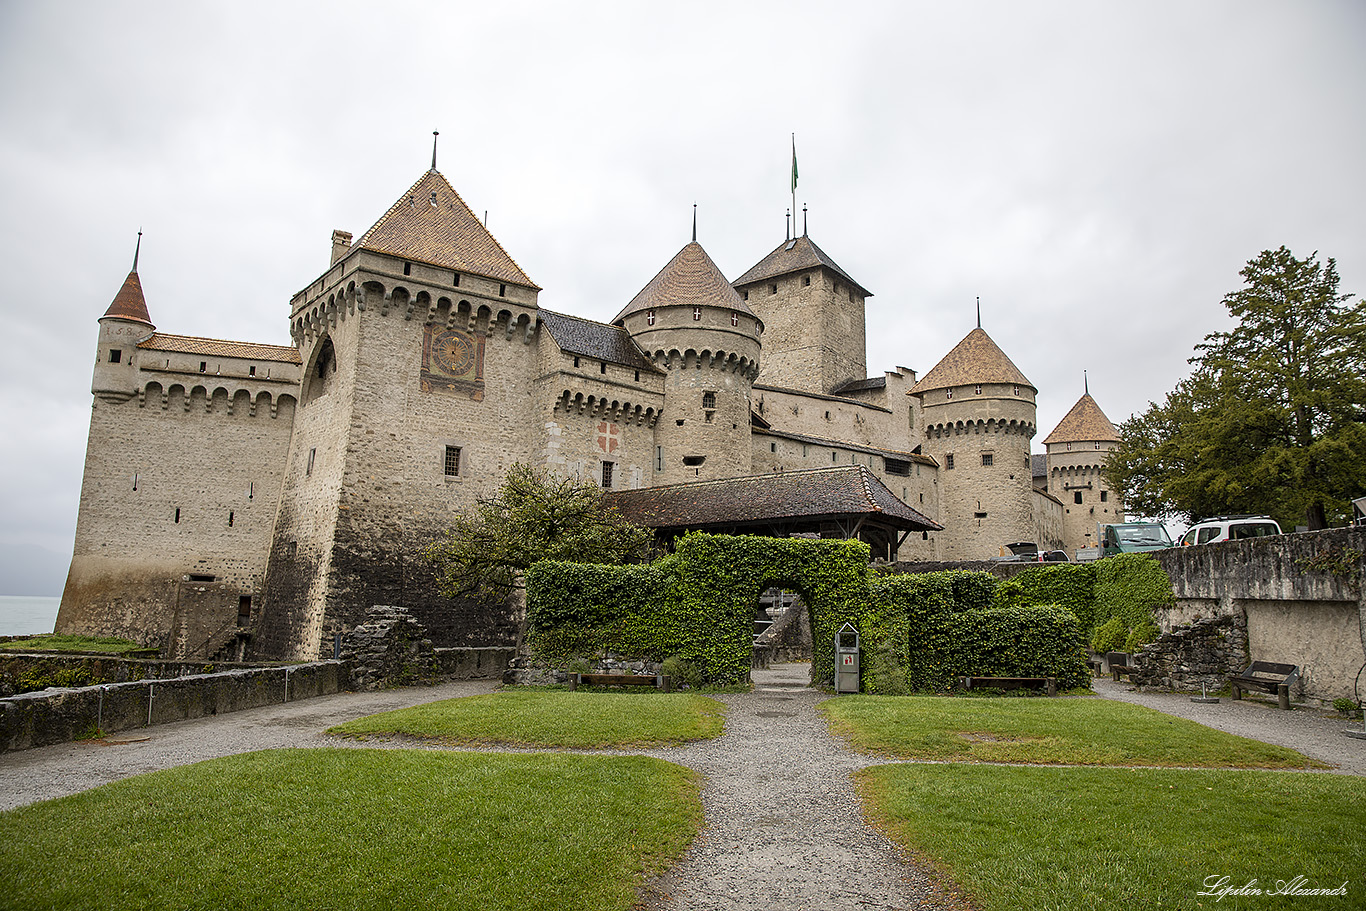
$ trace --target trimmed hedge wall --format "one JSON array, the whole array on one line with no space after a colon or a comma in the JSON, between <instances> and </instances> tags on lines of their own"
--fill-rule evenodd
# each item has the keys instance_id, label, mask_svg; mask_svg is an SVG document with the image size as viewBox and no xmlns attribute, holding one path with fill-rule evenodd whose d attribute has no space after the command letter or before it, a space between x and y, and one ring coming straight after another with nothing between
<instances>
[{"instance_id":1,"label":"trimmed hedge wall","mask_svg":"<svg viewBox=\"0 0 1366 911\"><path fill-rule=\"evenodd\" d=\"M883 578L875 585L874 596L886 605L889 612L902 614L908 635L905 666L908 684L914 690L947 691L959 676L1049 676L1057 678L1061 688L1084 686L1089 679L1082 629L1073 611L1056 604L1017 604L990 606L1001 585L991 573L951 571Z\"/></svg>"},{"instance_id":2,"label":"trimmed hedge wall","mask_svg":"<svg viewBox=\"0 0 1366 911\"><path fill-rule=\"evenodd\" d=\"M747 679L751 664L755 607L763 590L775 585L800 592L811 613L813 642L833 642L835 632L847 621L863 629L868 606L868 545L858 541L718 536L694 533L680 538L674 553L645 567L618 567L542 561L527 571L528 642L535 655L556 662L601 650L659 661L675 655L696 665L707 681L729 684ZM815 648L813 675L815 680L833 681L833 649Z\"/></svg>"},{"instance_id":3,"label":"trimmed hedge wall","mask_svg":"<svg viewBox=\"0 0 1366 911\"><path fill-rule=\"evenodd\" d=\"M1089 678L1084 647L1098 625L1110 621L1127 641L1155 633L1151 605L1171 601L1171 584L1157 562L1144 554L1120 555L1097 563L1031 568L1002 583L989 573L964 571L872 576L867 545L857 541L722 536L694 533L680 539L674 553L646 566L611 566L541 561L527 570L528 645L535 656L561 666L575 657L607 652L661 662L675 656L693 664L710 684L747 680L751 662L754 612L761 592L773 585L799 592L810 611L814 647L813 681L833 683L833 639L845 621L861 631L863 691L892 694L912 690L944 691L960 676L1053 676L1062 687L1084 686Z\"/></svg>"}]
</instances>

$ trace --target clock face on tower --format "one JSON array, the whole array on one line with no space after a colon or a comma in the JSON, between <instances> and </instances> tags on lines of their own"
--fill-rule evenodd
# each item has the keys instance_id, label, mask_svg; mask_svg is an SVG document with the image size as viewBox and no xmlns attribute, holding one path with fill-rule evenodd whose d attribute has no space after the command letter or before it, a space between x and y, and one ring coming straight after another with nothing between
<instances>
[{"instance_id":1,"label":"clock face on tower","mask_svg":"<svg viewBox=\"0 0 1366 911\"><path fill-rule=\"evenodd\" d=\"M427 326L424 331L422 363L420 378L423 392L448 391L467 394L475 401L482 401L484 393L483 362L485 337L481 334L472 334L458 330Z\"/></svg>"},{"instance_id":2,"label":"clock face on tower","mask_svg":"<svg viewBox=\"0 0 1366 911\"><path fill-rule=\"evenodd\" d=\"M475 347L474 340L465 334L451 331L445 331L434 334L432 345L432 368L451 377L463 377L471 371L475 361Z\"/></svg>"}]
</instances>

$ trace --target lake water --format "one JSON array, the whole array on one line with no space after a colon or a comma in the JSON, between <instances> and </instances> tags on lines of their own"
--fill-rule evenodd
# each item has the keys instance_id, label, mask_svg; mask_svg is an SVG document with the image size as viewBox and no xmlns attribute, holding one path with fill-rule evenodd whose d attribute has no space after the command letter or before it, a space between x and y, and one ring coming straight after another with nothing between
<instances>
[{"instance_id":1,"label":"lake water","mask_svg":"<svg viewBox=\"0 0 1366 911\"><path fill-rule=\"evenodd\" d=\"M60 597L0 596L0 635L13 636L52 633L60 603Z\"/></svg>"}]
</instances>

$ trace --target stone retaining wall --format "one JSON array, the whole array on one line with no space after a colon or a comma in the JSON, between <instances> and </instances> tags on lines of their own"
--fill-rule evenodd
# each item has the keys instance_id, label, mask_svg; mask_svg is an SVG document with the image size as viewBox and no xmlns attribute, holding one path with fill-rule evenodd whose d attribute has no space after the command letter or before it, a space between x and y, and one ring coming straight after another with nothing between
<instances>
[{"instance_id":1,"label":"stone retaining wall","mask_svg":"<svg viewBox=\"0 0 1366 911\"><path fill-rule=\"evenodd\" d=\"M25 681L38 682L37 689L61 685L61 679L80 680L79 686L116 683L148 679L168 679L259 666L224 662L178 661L64 653L25 652L21 653L0 653L0 698L6 698L34 689L34 685L25 685Z\"/></svg>"},{"instance_id":2,"label":"stone retaining wall","mask_svg":"<svg viewBox=\"0 0 1366 911\"><path fill-rule=\"evenodd\" d=\"M343 689L347 676L343 663L334 660L304 664L259 668L245 668L210 674L196 674L169 679L149 679L78 688L48 689L0 700L0 753L71 741L98 732L109 733L335 693Z\"/></svg>"}]
</instances>

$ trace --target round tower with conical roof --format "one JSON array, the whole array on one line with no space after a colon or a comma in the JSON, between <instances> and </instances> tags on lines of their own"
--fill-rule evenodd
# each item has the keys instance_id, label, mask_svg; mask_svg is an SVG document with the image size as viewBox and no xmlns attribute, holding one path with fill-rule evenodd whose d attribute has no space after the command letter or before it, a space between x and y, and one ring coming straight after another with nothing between
<instances>
[{"instance_id":1,"label":"round tower with conical roof","mask_svg":"<svg viewBox=\"0 0 1366 911\"><path fill-rule=\"evenodd\" d=\"M129 400L137 391L136 349L138 342L150 336L154 331L137 272L141 233L140 231L132 268L119 291L99 321L96 361L92 379L92 394L106 401L119 402Z\"/></svg>"},{"instance_id":2,"label":"round tower with conical roof","mask_svg":"<svg viewBox=\"0 0 1366 911\"><path fill-rule=\"evenodd\" d=\"M1127 519L1122 502L1104 480L1103 471L1108 454L1120 443L1120 435L1090 394L1088 384L1085 393L1044 441L1048 472L1048 492L1063 502L1063 543L1070 555L1080 548L1094 547L1098 542L1098 525L1123 522Z\"/></svg>"},{"instance_id":3,"label":"round tower with conical roof","mask_svg":"<svg viewBox=\"0 0 1366 911\"><path fill-rule=\"evenodd\" d=\"M977 560L999 555L1004 544L1035 540L1030 443L1036 429L1036 389L979 325L922 378L909 393L920 398L924 433L923 453L939 462L940 512L945 529L939 536L939 558L946 560Z\"/></svg>"},{"instance_id":4,"label":"round tower with conical roof","mask_svg":"<svg viewBox=\"0 0 1366 911\"><path fill-rule=\"evenodd\" d=\"M763 326L694 237L612 321L627 330L639 346L667 376L664 407L656 427L653 485L740 476L752 473L750 413L753 382L758 373Z\"/></svg>"}]
</instances>

